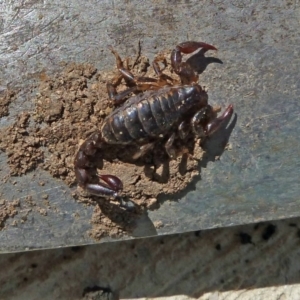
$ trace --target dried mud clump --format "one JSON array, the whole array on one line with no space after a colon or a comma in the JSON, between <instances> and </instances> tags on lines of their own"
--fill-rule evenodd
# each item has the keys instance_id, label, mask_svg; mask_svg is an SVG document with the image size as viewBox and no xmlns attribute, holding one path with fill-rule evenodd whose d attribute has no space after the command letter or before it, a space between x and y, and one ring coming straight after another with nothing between
<instances>
[{"instance_id":1,"label":"dried mud clump","mask_svg":"<svg viewBox=\"0 0 300 300\"><path fill-rule=\"evenodd\" d=\"M0 199L0 230L1 230L5 227L5 223L8 218L11 218L18 214L18 210L16 209L20 206L20 202L19 200L15 200L11 202L7 201L3 199Z\"/></svg>"},{"instance_id":2,"label":"dried mud clump","mask_svg":"<svg viewBox=\"0 0 300 300\"><path fill-rule=\"evenodd\" d=\"M43 139L39 138L36 134L38 129L35 127L29 129L30 113L26 112L18 115L16 122L11 126L2 130L2 134L0 134L0 150L5 151L8 157L8 162L10 166L10 171L11 175L19 175L24 174L29 171L37 167L43 161L44 157L44 152L40 147L43 143Z\"/></svg>"},{"instance_id":3,"label":"dried mud clump","mask_svg":"<svg viewBox=\"0 0 300 300\"><path fill-rule=\"evenodd\" d=\"M20 114L14 124L0 131L0 149L7 152L11 175L21 175L37 167L44 169L70 186L76 184L74 170L74 157L79 146L89 135L100 128L105 118L114 108L107 95L106 82L115 78L117 71L109 73L98 72L94 67L88 64L78 64L72 63L65 66L64 71L51 77L41 73L37 96L33 100L35 104L35 111ZM153 150L137 160L133 160L133 155L137 150L135 146L130 147L114 146L108 145L101 149L95 159L95 165L99 172L116 175L124 182L124 190L123 195L133 201L141 208L156 208L157 197L161 194L172 194L183 190L199 172L199 161L202 157L203 151L199 145L200 141L196 139L191 135L184 142L176 141L177 150L180 154L176 160L169 160L164 149L165 139L158 143ZM96 238L106 235L120 236L129 229L127 211L123 220L118 220L117 214L112 216L109 212L109 201L100 199L101 205L96 205L94 215L91 221L95 226L91 235ZM149 64L148 59L144 57L139 57L134 61L127 63L133 73L137 75L155 77L152 68L148 68ZM100 203L80 190L76 195L76 200L89 204ZM168 63L164 73L174 78ZM126 83L121 81L117 91L126 89Z\"/></svg>"},{"instance_id":4,"label":"dried mud clump","mask_svg":"<svg viewBox=\"0 0 300 300\"><path fill-rule=\"evenodd\" d=\"M14 99L16 95L15 91L9 90L3 91L5 92L0 93L0 118L9 114L9 105Z\"/></svg>"}]
</instances>

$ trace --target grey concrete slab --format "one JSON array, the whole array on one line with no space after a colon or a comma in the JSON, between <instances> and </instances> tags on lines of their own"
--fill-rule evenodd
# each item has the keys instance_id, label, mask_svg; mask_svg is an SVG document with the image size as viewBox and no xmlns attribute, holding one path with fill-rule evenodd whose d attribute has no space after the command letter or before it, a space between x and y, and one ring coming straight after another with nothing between
<instances>
[{"instance_id":1,"label":"grey concrete slab","mask_svg":"<svg viewBox=\"0 0 300 300\"><path fill-rule=\"evenodd\" d=\"M144 300L148 299L187 300L262 300L269 299L280 300L285 299L298 300L300 296L300 276L299 271L300 263L299 234L300 218L262 223L220 228L191 233L187 233L88 246L4 254L0 255L0 263L2 267L0 271L0 298L4 300L75 299L85 300L90 299L105 300L129 299Z\"/></svg>"},{"instance_id":2,"label":"grey concrete slab","mask_svg":"<svg viewBox=\"0 0 300 300\"><path fill-rule=\"evenodd\" d=\"M219 49L217 56L224 64L210 64L201 76L201 84L209 88L210 103L225 106L233 102L236 114L230 126L208 143L211 154L202 163L201 176L186 190L172 198L167 196L160 199L160 207L144 216L138 222L134 236L144 236L165 234L289 217L300 216L299 158L300 150L299 134L300 130L299 104L300 88L299 72L300 66L299 52L300 46L299 23L300 11L297 1L218 1L142 1L84 1L71 0L67 1L48 1L4 1L0 3L0 89L21 87L22 91L18 99L10 105L10 116L1 119L0 126L11 123L16 113L31 107L32 75L43 70L49 73L59 70L61 61L88 62L103 70L111 69L114 64L113 56L108 55L107 45L111 44L117 47L122 55L132 54L140 39L143 53L151 58L160 50L172 48L179 42L190 40L204 41L214 45ZM0 231L0 251L7 251L95 243L86 234L92 209L85 209L68 195L68 189L63 183L53 179L44 172L37 171L17 179L20 191L16 191L12 182L2 186L2 194L9 199L25 197L29 194L35 196L45 191L38 183L39 178L46 178L53 185L48 191L50 203L56 206L60 212L59 216L49 215L47 220L36 214L30 214L27 221L21 226ZM222 154L220 161L212 161L213 154L218 154L219 144L229 136L230 150ZM7 173L6 156L1 154L1 177ZM160 221L162 228L155 228L152 223ZM81 215L79 220L74 217L79 210Z\"/></svg>"}]
</instances>

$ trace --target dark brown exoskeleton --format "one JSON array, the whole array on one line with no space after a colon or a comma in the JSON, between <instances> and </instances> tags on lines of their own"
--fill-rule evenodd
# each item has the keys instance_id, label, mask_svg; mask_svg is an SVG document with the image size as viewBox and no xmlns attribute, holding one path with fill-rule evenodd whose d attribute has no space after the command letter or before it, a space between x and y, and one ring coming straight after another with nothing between
<instances>
[{"instance_id":1,"label":"dark brown exoskeleton","mask_svg":"<svg viewBox=\"0 0 300 300\"><path fill-rule=\"evenodd\" d=\"M99 175L99 180L94 184L89 174L89 170L98 149L107 144L125 145L134 143L140 147L139 157L154 146L155 141L167 137L165 147L170 158L174 158L175 154L172 144L177 137L184 139L191 130L198 137L207 137L217 130L225 120L229 120L233 113L233 106L229 105L221 116L216 118L212 108L208 103L208 96L198 83L198 75L188 63L182 61L182 53L187 54L192 53L200 48L206 50L217 50L214 46L200 42L190 41L178 44L171 54L171 64L174 72L180 76L181 84L175 85L169 84L167 78L160 69L158 59L154 60L153 67L159 79L143 77L135 77L129 70L124 67L121 59L114 49L109 47L116 58L119 73L131 87L118 94L115 87L111 82L107 84L109 97L118 104L122 103L123 99L131 93L140 91L142 92L130 98L106 117L100 130L92 134L80 147L75 159L75 171L78 184L89 193L96 195L117 198L123 187L122 181L114 175Z\"/></svg>"}]
</instances>

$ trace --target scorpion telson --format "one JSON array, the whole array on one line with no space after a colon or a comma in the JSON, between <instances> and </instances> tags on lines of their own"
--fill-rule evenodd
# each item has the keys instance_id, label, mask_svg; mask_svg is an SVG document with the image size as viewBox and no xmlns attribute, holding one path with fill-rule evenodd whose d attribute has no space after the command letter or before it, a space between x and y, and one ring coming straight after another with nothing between
<instances>
[{"instance_id":1,"label":"scorpion telson","mask_svg":"<svg viewBox=\"0 0 300 300\"><path fill-rule=\"evenodd\" d=\"M113 175L98 175L99 179L96 183L92 183L92 177L89 173L96 152L106 144L117 144L121 145L136 144L141 148L136 157L143 155L152 148L156 141L166 137L165 149L170 158L175 158L175 152L172 144L177 137L184 139L191 130L195 136L202 138L209 136L220 128L223 122L229 120L233 113L233 105L229 105L220 117L215 117L213 109L208 103L208 96L205 90L197 83L198 75L188 63L182 61L182 54L189 54L201 48L205 50L217 50L214 46L200 42L188 41L177 45L171 54L171 64L174 72L179 76L181 84L174 85L168 76L160 70L159 63L162 59L161 57L154 60L153 67L157 75L157 79L146 77L136 77L129 70L125 68L121 59L117 52L111 46L110 48L116 59L119 75L118 79L124 78L130 88L118 94L113 83L107 83L108 97L117 104L122 104L106 117L100 130L92 134L80 147L76 155L74 164L76 177L79 185L89 193L99 196L118 198L120 192L123 188L123 183L119 178ZM125 98L133 92L140 92L123 103Z\"/></svg>"}]
</instances>

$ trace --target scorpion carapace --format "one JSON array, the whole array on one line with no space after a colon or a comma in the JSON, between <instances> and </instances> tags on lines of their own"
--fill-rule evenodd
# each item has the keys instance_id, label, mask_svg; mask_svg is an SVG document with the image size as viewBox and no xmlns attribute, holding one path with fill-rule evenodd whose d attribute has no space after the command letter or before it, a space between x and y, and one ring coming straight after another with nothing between
<instances>
[{"instance_id":1,"label":"scorpion carapace","mask_svg":"<svg viewBox=\"0 0 300 300\"><path fill-rule=\"evenodd\" d=\"M134 144L140 147L137 157L142 155L151 149L157 140L166 139L165 148L170 158L174 158L176 154L173 147L173 143L176 138L184 139L191 130L195 136L205 138L220 128L223 122L229 120L233 113L233 106L229 105L221 116L216 117L212 107L208 103L208 96L205 90L197 83L198 75L188 63L182 61L182 53L187 54L192 53L200 48L206 50L217 50L214 46L200 42L189 41L177 45L171 54L171 64L174 72L179 76L181 84L170 83L170 78L162 72L159 66L159 62L162 58L154 59L153 67L158 78L138 77L134 76L129 70L125 68L120 57L112 47L109 48L115 56L119 73L119 79L124 78L129 88L118 94L115 86L112 82L107 83L108 97L120 106L106 117L100 130L92 134L80 147L75 159L75 173L79 185L88 192L95 195L118 198L120 192L123 188L122 180L113 175L98 175L99 180L93 184L89 170L98 149L102 148L106 144L117 144L121 145ZM121 104L127 96L133 92L137 94Z\"/></svg>"}]
</instances>

